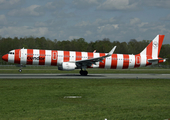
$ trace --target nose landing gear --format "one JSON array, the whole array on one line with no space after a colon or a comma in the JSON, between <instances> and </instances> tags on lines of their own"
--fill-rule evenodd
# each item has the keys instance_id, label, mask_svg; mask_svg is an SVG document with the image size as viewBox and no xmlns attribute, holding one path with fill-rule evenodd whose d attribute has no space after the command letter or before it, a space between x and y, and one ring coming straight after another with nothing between
<instances>
[{"instance_id":1,"label":"nose landing gear","mask_svg":"<svg viewBox=\"0 0 170 120\"><path fill-rule=\"evenodd\" d=\"M21 73L22 71L22 69L17 70Z\"/></svg>"},{"instance_id":2,"label":"nose landing gear","mask_svg":"<svg viewBox=\"0 0 170 120\"><path fill-rule=\"evenodd\" d=\"M22 71L22 68L27 66L20 64L15 67L20 67L20 69L18 70L21 74Z\"/></svg>"}]
</instances>

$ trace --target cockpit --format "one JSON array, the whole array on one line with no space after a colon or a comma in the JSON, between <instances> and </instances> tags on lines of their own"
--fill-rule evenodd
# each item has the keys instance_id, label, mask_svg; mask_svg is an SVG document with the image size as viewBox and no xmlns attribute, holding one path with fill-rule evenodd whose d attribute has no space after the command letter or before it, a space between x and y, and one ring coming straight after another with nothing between
<instances>
[{"instance_id":1,"label":"cockpit","mask_svg":"<svg viewBox=\"0 0 170 120\"><path fill-rule=\"evenodd\" d=\"M7 54L14 54L14 52L10 52Z\"/></svg>"},{"instance_id":2,"label":"cockpit","mask_svg":"<svg viewBox=\"0 0 170 120\"><path fill-rule=\"evenodd\" d=\"M13 54L14 56L14 51L9 51L11 52L7 53L12 55Z\"/></svg>"}]
</instances>

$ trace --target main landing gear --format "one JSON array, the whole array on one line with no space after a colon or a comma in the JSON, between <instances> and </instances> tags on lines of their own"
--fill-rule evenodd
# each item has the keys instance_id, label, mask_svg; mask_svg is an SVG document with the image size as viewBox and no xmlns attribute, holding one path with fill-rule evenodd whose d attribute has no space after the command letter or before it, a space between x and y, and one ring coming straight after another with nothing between
<instances>
[{"instance_id":1,"label":"main landing gear","mask_svg":"<svg viewBox=\"0 0 170 120\"><path fill-rule=\"evenodd\" d=\"M84 70L83 72L82 68L79 73L81 74L79 75L86 76L87 76L88 72L89 71Z\"/></svg>"}]
</instances>

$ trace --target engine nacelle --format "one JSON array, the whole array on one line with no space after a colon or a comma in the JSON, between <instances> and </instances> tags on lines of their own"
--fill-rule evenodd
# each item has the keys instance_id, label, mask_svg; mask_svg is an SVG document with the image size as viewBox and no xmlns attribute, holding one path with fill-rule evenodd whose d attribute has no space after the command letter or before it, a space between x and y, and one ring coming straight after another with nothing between
<instances>
[{"instance_id":1,"label":"engine nacelle","mask_svg":"<svg viewBox=\"0 0 170 120\"><path fill-rule=\"evenodd\" d=\"M62 70L67 71L75 70L76 66L76 64L74 63L67 62L63 62L59 67L58 65L58 70Z\"/></svg>"}]
</instances>

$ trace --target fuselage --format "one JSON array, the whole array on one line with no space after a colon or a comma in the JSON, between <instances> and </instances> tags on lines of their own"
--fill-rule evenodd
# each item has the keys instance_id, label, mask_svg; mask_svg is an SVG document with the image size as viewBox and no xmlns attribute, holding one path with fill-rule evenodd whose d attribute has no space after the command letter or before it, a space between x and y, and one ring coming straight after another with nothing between
<instances>
[{"instance_id":1,"label":"fuselage","mask_svg":"<svg viewBox=\"0 0 170 120\"><path fill-rule=\"evenodd\" d=\"M86 52L68 51L52 50L48 50L28 49L14 49L16 50L12 50L7 54L2 57L2 59L8 62L13 63L25 65L40 65L59 66L65 62L71 62L73 63L77 61L90 59L104 56L108 53L102 53ZM155 62L150 63L149 64L148 59L152 59L152 56L148 56L140 54L135 55L119 54L112 54L112 55L106 58L99 62L94 63L96 64L92 64L89 66L86 67L89 68L98 68L117 69L128 69L133 68L142 67L146 66L161 63L165 61L163 60L159 60Z\"/></svg>"}]
</instances>

